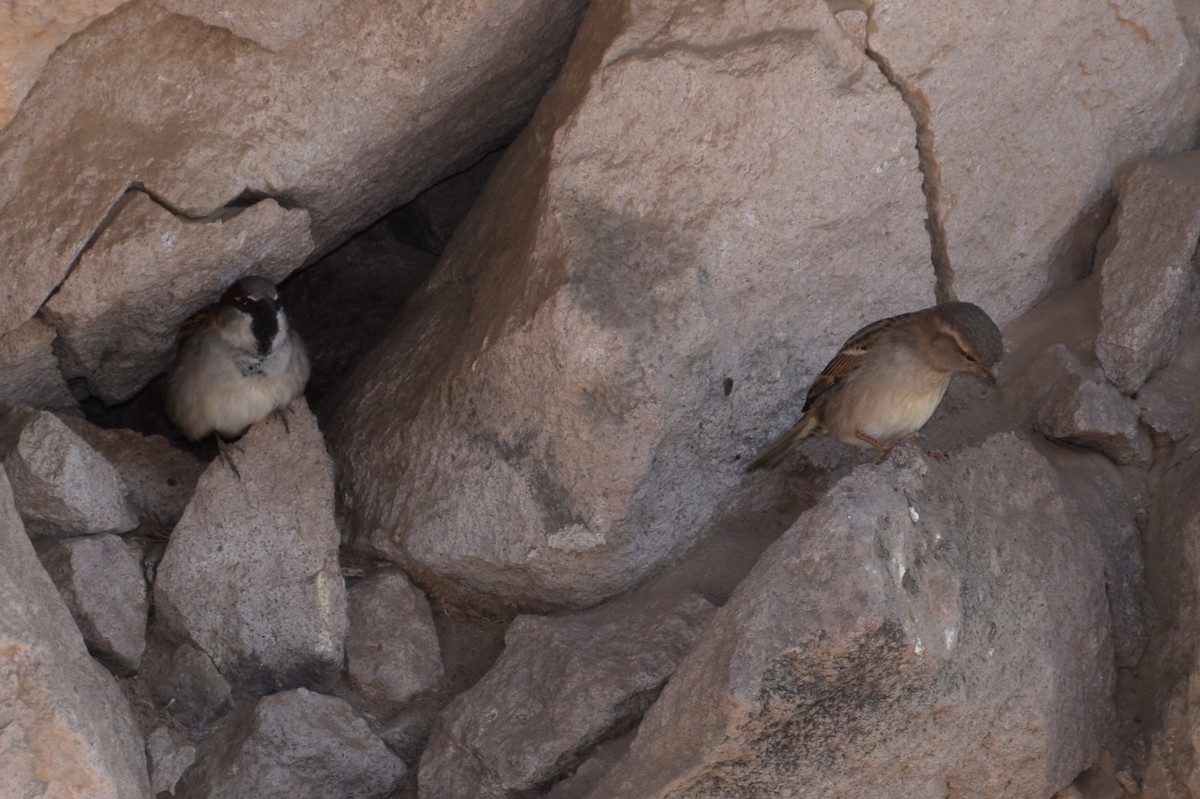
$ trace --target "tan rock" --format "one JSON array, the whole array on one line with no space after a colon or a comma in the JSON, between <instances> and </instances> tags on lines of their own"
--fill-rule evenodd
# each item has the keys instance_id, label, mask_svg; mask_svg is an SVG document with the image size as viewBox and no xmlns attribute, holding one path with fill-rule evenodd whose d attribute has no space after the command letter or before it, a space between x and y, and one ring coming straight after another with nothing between
<instances>
[{"instance_id":1,"label":"tan rock","mask_svg":"<svg viewBox=\"0 0 1200 799\"><path fill-rule=\"evenodd\" d=\"M20 405L49 410L78 410L78 404L68 389L52 349L56 334L53 328L40 319L34 318L0 337L0 403L8 405Z\"/></svg>"},{"instance_id":2,"label":"tan rock","mask_svg":"<svg viewBox=\"0 0 1200 799\"><path fill-rule=\"evenodd\" d=\"M0 83L0 129L8 123L36 81L47 60L58 46L98 17L102 16L127 0L56 0L52 4L38 0L13 0L5 5L4 24L0 26Z\"/></svg>"},{"instance_id":3,"label":"tan rock","mask_svg":"<svg viewBox=\"0 0 1200 799\"><path fill-rule=\"evenodd\" d=\"M1200 116L1200 59L1192 33L1199 11L1170 1L1097 3L1086 0L1050 3L1029 0L983 5L967 0L940 3L881 0L870 3L869 49L889 67L925 124L936 219L944 230L945 246L959 298L983 303L1000 323L1027 309L1059 278L1086 270L1092 237L1074 244L1075 230L1102 201L1115 169L1132 157L1190 147Z\"/></svg>"},{"instance_id":4,"label":"tan rock","mask_svg":"<svg viewBox=\"0 0 1200 799\"><path fill-rule=\"evenodd\" d=\"M218 299L228 286L246 274L259 274L277 283L302 264L313 248L307 211L283 209L275 200L265 200L205 222L182 220L140 192L131 192L113 219L45 307L44 316L56 328L67 354L63 364L68 377L84 377L95 394L110 404L128 399L169 365L175 353L176 336L182 323L197 311Z\"/></svg>"},{"instance_id":5,"label":"tan rock","mask_svg":"<svg viewBox=\"0 0 1200 799\"><path fill-rule=\"evenodd\" d=\"M15 328L29 318L70 271L131 188L143 191L188 220L202 220L226 207L269 197L310 214L315 249L323 252L446 175L464 168L509 139L526 119L558 67L585 3L580 0L477 0L409 6L357 0L336 3L310 0L294 3L174 3L179 12L157 3L128 3L61 45L40 75L39 87L0 135L0 283L9 288L0 299L0 333Z\"/></svg>"},{"instance_id":6,"label":"tan rock","mask_svg":"<svg viewBox=\"0 0 1200 799\"><path fill-rule=\"evenodd\" d=\"M114 678L90 657L69 612L37 558L15 508L7 478L0 469L0 644L0 706L3 710L3 726L0 730L0 797L70 797L74 799L147 799L151 796L142 741L129 704Z\"/></svg>"},{"instance_id":7,"label":"tan rock","mask_svg":"<svg viewBox=\"0 0 1200 799\"><path fill-rule=\"evenodd\" d=\"M330 413L330 441L339 460L358 543L475 592L557 605L588 605L626 588L689 548L742 478L739 460L794 417L806 386L845 337L871 319L928 305L934 294L911 115L893 88L832 18L825 3L711 5L593 4L561 77L522 136L509 148L424 290L409 303L405 319L354 373L354 394Z\"/></svg>"}]
</instances>

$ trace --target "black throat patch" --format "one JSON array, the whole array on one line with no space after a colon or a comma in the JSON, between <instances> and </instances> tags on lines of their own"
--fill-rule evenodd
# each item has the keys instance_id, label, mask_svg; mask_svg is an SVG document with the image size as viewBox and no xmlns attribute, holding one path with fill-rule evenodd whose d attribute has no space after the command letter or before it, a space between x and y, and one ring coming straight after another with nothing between
<instances>
[{"instance_id":1,"label":"black throat patch","mask_svg":"<svg viewBox=\"0 0 1200 799\"><path fill-rule=\"evenodd\" d=\"M252 332L256 342L257 353L261 358L267 355L273 341L279 330L276 305L269 302L258 301L251 306L250 313L252 318L251 325Z\"/></svg>"}]
</instances>

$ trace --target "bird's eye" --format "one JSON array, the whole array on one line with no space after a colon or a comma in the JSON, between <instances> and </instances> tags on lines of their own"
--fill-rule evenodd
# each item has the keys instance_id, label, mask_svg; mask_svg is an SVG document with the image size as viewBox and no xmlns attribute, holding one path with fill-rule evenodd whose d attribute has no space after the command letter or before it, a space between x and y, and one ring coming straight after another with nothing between
<instances>
[{"instance_id":1,"label":"bird's eye","mask_svg":"<svg viewBox=\"0 0 1200 799\"><path fill-rule=\"evenodd\" d=\"M241 310L249 310L252 305L252 301L249 297L241 296L236 299L234 305Z\"/></svg>"}]
</instances>

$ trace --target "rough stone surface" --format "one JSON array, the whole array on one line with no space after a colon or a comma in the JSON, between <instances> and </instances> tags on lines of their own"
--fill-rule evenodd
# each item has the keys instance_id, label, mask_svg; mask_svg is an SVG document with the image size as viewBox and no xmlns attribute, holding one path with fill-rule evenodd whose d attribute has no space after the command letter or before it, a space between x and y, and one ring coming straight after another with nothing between
<instances>
[{"instance_id":1,"label":"rough stone surface","mask_svg":"<svg viewBox=\"0 0 1200 799\"><path fill-rule=\"evenodd\" d=\"M140 677L151 685L151 695L158 706L166 709L182 724L195 731L204 731L208 725L232 706L231 686L218 671L208 655L190 644L184 643L175 648L170 657L143 671Z\"/></svg>"},{"instance_id":2,"label":"rough stone surface","mask_svg":"<svg viewBox=\"0 0 1200 799\"><path fill-rule=\"evenodd\" d=\"M1113 665L1105 598L1103 555L1093 533L1057 491L1054 470L1031 446L1008 433L939 462L928 461L911 446L895 451L887 462L857 468L768 550L689 655L642 722L631 750L590 797L703 797L799 795L813 784L826 796L996 796L1041 799L1072 783L1078 773L1093 764L1112 720Z\"/></svg>"},{"instance_id":3,"label":"rough stone surface","mask_svg":"<svg viewBox=\"0 0 1200 799\"><path fill-rule=\"evenodd\" d=\"M124 402L169 366L175 352L176 335L183 322L201 308L217 300L229 285L245 274L259 274L277 283L302 263L312 250L308 213L301 209L288 210L269 199L200 222L179 218L140 191L130 191L102 233L44 308L44 315L60 335L67 378L85 377L92 392L108 403Z\"/></svg>"},{"instance_id":4,"label":"rough stone surface","mask_svg":"<svg viewBox=\"0 0 1200 799\"><path fill-rule=\"evenodd\" d=\"M453 701L444 712L420 761L420 797L505 797L537 789L563 774L586 750L607 735L638 718L710 620L715 608L697 595L661 600L639 607L624 603L565 617L517 617L505 635L505 650L485 677Z\"/></svg>"},{"instance_id":5,"label":"rough stone surface","mask_svg":"<svg viewBox=\"0 0 1200 799\"><path fill-rule=\"evenodd\" d=\"M172 793L181 776L194 761L196 756L196 747L176 741L166 727L160 727L148 734L146 745L152 791L156 795L164 791Z\"/></svg>"},{"instance_id":6,"label":"rough stone surface","mask_svg":"<svg viewBox=\"0 0 1200 799\"><path fill-rule=\"evenodd\" d=\"M586 606L622 590L683 553L743 480L737 460L792 421L807 385L845 336L872 319L930 304L934 286L911 116L899 95L835 21L826 4L592 4L564 70L530 125L506 153L424 289L406 308L404 320L354 373L354 392L330 414L330 443L339 461L356 543L465 590L539 604Z\"/></svg>"},{"instance_id":7,"label":"rough stone surface","mask_svg":"<svg viewBox=\"0 0 1200 799\"><path fill-rule=\"evenodd\" d=\"M88 653L70 614L35 555L16 510L7 478L0 472L0 614L0 758L0 796L33 799L149 799L150 795L143 744L128 703L114 679Z\"/></svg>"},{"instance_id":8,"label":"rough stone surface","mask_svg":"<svg viewBox=\"0 0 1200 799\"><path fill-rule=\"evenodd\" d=\"M176 791L177 799L225 799L229 797L290 797L294 799L368 799L388 797L403 779L407 768L370 730L345 701L300 689L279 693L260 700L253 709L201 742L195 764L184 776Z\"/></svg>"},{"instance_id":9,"label":"rough stone surface","mask_svg":"<svg viewBox=\"0 0 1200 799\"><path fill-rule=\"evenodd\" d=\"M348 591L349 628L346 639L346 673L352 685L363 692L403 703L436 687L443 675L439 643L430 608L425 596L399 571L394 569L378 572L355 584Z\"/></svg>"},{"instance_id":10,"label":"rough stone surface","mask_svg":"<svg viewBox=\"0 0 1200 799\"><path fill-rule=\"evenodd\" d=\"M35 318L0 337L0 403L7 405L27 406L51 410L77 410L78 404L68 388L51 347L56 335L54 329L40 319Z\"/></svg>"},{"instance_id":11,"label":"rough stone surface","mask_svg":"<svg viewBox=\"0 0 1200 799\"><path fill-rule=\"evenodd\" d=\"M30 535L35 538L126 532L137 527L137 517L126 499L126 488L115 468L52 413L24 408L0 409L0 450L18 507Z\"/></svg>"},{"instance_id":12,"label":"rough stone surface","mask_svg":"<svg viewBox=\"0 0 1200 799\"><path fill-rule=\"evenodd\" d=\"M0 134L0 204L6 218L0 232L0 333L28 320L110 221L113 210L131 188L143 191L178 216L200 221L250 200L269 198L309 213L316 250L322 252L448 174L459 171L508 140L526 120L557 69L585 4L580 0L484 0L399 6L367 0L313 1L294 3L126 3L62 45L40 73L39 86ZM147 231L147 240L174 230L174 220Z\"/></svg>"},{"instance_id":13,"label":"rough stone surface","mask_svg":"<svg viewBox=\"0 0 1200 799\"><path fill-rule=\"evenodd\" d=\"M342 669L344 638L347 624L345 590L338 563L339 534L333 515L332 465L312 414L301 401L287 412L287 429L279 415L260 422L226 451L240 478L219 458L201 477L193 497L172 535L158 570L154 593L157 618L176 634L192 641L207 654L235 687L261 693L299 685L328 686Z\"/></svg>"},{"instance_id":14,"label":"rough stone surface","mask_svg":"<svg viewBox=\"0 0 1200 799\"><path fill-rule=\"evenodd\" d=\"M1154 431L1176 442L1181 453L1191 453L1200 449L1200 437L1192 434L1200 429L1200 393L1196 385L1196 375L1200 373L1200 315L1194 315L1182 331L1170 363L1151 377L1138 392L1137 399L1142 421Z\"/></svg>"},{"instance_id":15,"label":"rough stone surface","mask_svg":"<svg viewBox=\"0 0 1200 799\"><path fill-rule=\"evenodd\" d=\"M1200 499L1194 489L1200 482L1200 461L1192 451L1179 459L1167 473L1161 496L1166 500L1155 505L1156 515L1148 540L1155 545L1149 552L1166 560L1161 577L1170 592L1159 609L1162 632L1150 646L1157 648L1155 660L1145 665L1156 701L1153 711L1157 716L1147 719L1148 749L1142 775L1141 796L1172 799L1200 795L1200 741L1196 734L1196 719L1200 711L1200 640L1195 621L1200 611Z\"/></svg>"},{"instance_id":16,"label":"rough stone surface","mask_svg":"<svg viewBox=\"0 0 1200 799\"><path fill-rule=\"evenodd\" d=\"M1096 353L1109 379L1126 393L1135 393L1152 373L1170 361L1182 324L1195 312L1195 256L1200 235L1200 153L1143 160L1129 168L1117 180L1118 207L1106 235L1109 251L1098 267L1102 283L1101 327L1096 343Z\"/></svg>"},{"instance_id":17,"label":"rough stone surface","mask_svg":"<svg viewBox=\"0 0 1200 799\"><path fill-rule=\"evenodd\" d=\"M5 126L34 84L47 60L57 47L73 34L127 0L57 0L51 4L37 0L13 0L5 4L5 24L0 27L0 65L4 66L0 74L0 128Z\"/></svg>"},{"instance_id":18,"label":"rough stone surface","mask_svg":"<svg viewBox=\"0 0 1200 799\"><path fill-rule=\"evenodd\" d=\"M1119 464L1131 464L1143 467L1149 466L1154 454L1149 434L1141 425L1137 404L1123 395L1107 381L1097 369L1087 367L1064 345L1057 343L1036 360L1022 378L1041 396L1035 422L1036 429L1051 438L1099 451Z\"/></svg>"},{"instance_id":19,"label":"rough stone surface","mask_svg":"<svg viewBox=\"0 0 1200 799\"><path fill-rule=\"evenodd\" d=\"M408 299L428 276L436 260L429 253L401 243L386 222L379 222L330 253L281 287L281 295L292 325L299 331L310 351L313 373L305 391L310 404L319 409L322 398L343 380L348 372L382 337Z\"/></svg>"},{"instance_id":20,"label":"rough stone surface","mask_svg":"<svg viewBox=\"0 0 1200 799\"><path fill-rule=\"evenodd\" d=\"M102 429L80 418L60 415L60 419L115 467L125 486L127 499L143 526L168 531L177 523L193 493L197 482L206 464L194 456L174 446L161 435L143 435L127 429Z\"/></svg>"},{"instance_id":21,"label":"rough stone surface","mask_svg":"<svg viewBox=\"0 0 1200 799\"><path fill-rule=\"evenodd\" d=\"M146 644L146 627L149 607L145 580L142 572L140 547L117 536L105 535L67 539L56 543L40 554L43 564L63 597L90 650L119 674L128 674L137 670Z\"/></svg>"},{"instance_id":22,"label":"rough stone surface","mask_svg":"<svg viewBox=\"0 0 1200 799\"><path fill-rule=\"evenodd\" d=\"M1062 272L1086 272L1092 237L1076 235L1109 190L1112 173L1131 157L1188 148L1195 139L1200 112L1200 58L1196 46L1198 7L1168 1L1099 3L1077 0L1049 4L1034 0L982 5L966 0L935 2L881 0L869 4L869 48L894 75L923 124L935 216L944 230L945 248L960 299L985 303L999 323L1028 309Z\"/></svg>"}]
</instances>

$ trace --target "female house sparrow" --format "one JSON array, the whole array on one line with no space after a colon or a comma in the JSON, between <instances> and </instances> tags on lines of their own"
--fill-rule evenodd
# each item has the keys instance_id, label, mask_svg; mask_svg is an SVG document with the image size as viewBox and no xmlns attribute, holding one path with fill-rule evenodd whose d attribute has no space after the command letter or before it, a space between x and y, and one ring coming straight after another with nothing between
<instances>
[{"instance_id":1,"label":"female house sparrow","mask_svg":"<svg viewBox=\"0 0 1200 799\"><path fill-rule=\"evenodd\" d=\"M310 374L310 359L298 334L290 329L275 286L268 279L248 275L231 286L216 304L206 308L183 325L177 355L167 377L166 408L169 419L189 440L196 441L211 433L229 439L239 436L252 424L287 406L302 393Z\"/></svg>"},{"instance_id":2,"label":"female house sparrow","mask_svg":"<svg viewBox=\"0 0 1200 799\"><path fill-rule=\"evenodd\" d=\"M994 381L991 369L1003 355L1002 333L988 315L975 304L950 301L918 311L879 320L860 329L849 338L809 388L800 421L761 452L746 468L747 472L776 466L799 442L812 435L827 434L859 446L874 446L885 455L902 439L912 435L928 421L944 395L954 372L970 372Z\"/></svg>"}]
</instances>

